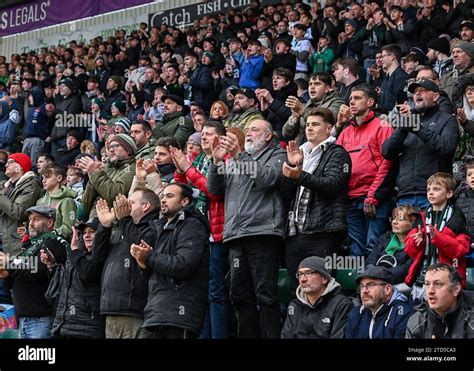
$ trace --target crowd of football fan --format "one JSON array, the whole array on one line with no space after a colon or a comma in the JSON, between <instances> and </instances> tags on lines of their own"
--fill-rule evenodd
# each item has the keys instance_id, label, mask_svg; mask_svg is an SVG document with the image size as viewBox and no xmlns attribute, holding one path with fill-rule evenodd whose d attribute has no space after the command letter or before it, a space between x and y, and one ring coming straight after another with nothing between
<instances>
[{"instance_id":1,"label":"crowd of football fan","mask_svg":"<svg viewBox=\"0 0 474 371\"><path fill-rule=\"evenodd\" d=\"M3 251L0 255L0 303L14 303L20 338L457 338L474 338L474 295L466 289L474 263L471 242L474 235L474 4L473 0L365 0L361 3L351 0L302 1L284 0L279 4L262 6L255 0L249 8L203 17L185 29L170 26L148 27L145 23L128 35L120 29L108 38L97 37L86 43L76 42L0 58L0 216ZM358 295L337 281L337 257L364 261L355 280ZM281 303L277 285L282 272L288 274L292 302Z\"/></svg>"}]
</instances>

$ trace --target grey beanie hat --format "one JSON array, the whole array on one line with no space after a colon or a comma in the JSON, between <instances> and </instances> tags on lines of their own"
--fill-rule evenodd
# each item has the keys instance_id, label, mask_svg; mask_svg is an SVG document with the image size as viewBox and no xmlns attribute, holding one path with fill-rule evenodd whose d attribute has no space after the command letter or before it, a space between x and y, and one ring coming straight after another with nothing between
<instances>
[{"instance_id":1,"label":"grey beanie hat","mask_svg":"<svg viewBox=\"0 0 474 371\"><path fill-rule=\"evenodd\" d=\"M462 50L470 57L473 62L474 60L474 43L468 42L460 42L454 46L454 48L458 48Z\"/></svg>"},{"instance_id":2,"label":"grey beanie hat","mask_svg":"<svg viewBox=\"0 0 474 371\"><path fill-rule=\"evenodd\" d=\"M312 256L307 258L306 258L300 262L298 269L303 268L308 268L313 270L319 273L328 279L331 279L331 269L326 267L326 264L325 259L317 256Z\"/></svg>"}]
</instances>

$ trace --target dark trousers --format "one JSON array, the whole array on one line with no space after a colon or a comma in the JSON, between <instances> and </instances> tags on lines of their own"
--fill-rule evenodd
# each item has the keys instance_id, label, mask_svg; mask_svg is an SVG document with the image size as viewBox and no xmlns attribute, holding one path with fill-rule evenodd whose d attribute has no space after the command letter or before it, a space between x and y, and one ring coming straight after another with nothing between
<instances>
[{"instance_id":1,"label":"dark trousers","mask_svg":"<svg viewBox=\"0 0 474 371\"><path fill-rule=\"evenodd\" d=\"M151 333L151 338L156 339L193 339L197 338L197 334L189 330L177 327L169 326L160 326L154 327L149 329Z\"/></svg>"},{"instance_id":2,"label":"dark trousers","mask_svg":"<svg viewBox=\"0 0 474 371\"><path fill-rule=\"evenodd\" d=\"M298 233L294 236L290 237L286 240L286 265L290 280L291 286L291 292L294 296L299 283L296 277L296 272L301 261L306 258L312 256L316 256L324 258L333 254L341 251L341 246L345 236L341 233L334 233L304 234Z\"/></svg>"},{"instance_id":3,"label":"dark trousers","mask_svg":"<svg viewBox=\"0 0 474 371\"><path fill-rule=\"evenodd\" d=\"M265 235L266 236L255 236L242 238L228 242L226 245L229 249L230 267L231 278L230 283L230 296L236 310L237 318L237 337L242 338L280 338L281 325L278 296L278 280L279 258L282 241L281 237Z\"/></svg>"}]
</instances>

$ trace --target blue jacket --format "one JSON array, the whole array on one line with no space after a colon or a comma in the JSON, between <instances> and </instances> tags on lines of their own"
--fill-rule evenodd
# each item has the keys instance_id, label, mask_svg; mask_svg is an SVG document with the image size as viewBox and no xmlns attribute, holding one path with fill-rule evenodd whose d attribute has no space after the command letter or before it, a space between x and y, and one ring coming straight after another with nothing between
<instances>
[{"instance_id":1,"label":"blue jacket","mask_svg":"<svg viewBox=\"0 0 474 371\"><path fill-rule=\"evenodd\" d=\"M255 89L261 87L261 78L264 66L264 59L263 55L259 55L255 56L250 56L249 60L244 60L243 64L240 67L240 77L239 86L242 88L246 88Z\"/></svg>"},{"instance_id":2,"label":"blue jacket","mask_svg":"<svg viewBox=\"0 0 474 371\"><path fill-rule=\"evenodd\" d=\"M406 296L400 293L395 288L391 299L388 304L382 305L374 316L371 310L362 305L353 309L349 314L345 330L345 338L372 339L396 339L405 338L406 327L409 318L412 313L412 308L408 303Z\"/></svg>"},{"instance_id":3,"label":"blue jacket","mask_svg":"<svg viewBox=\"0 0 474 371\"><path fill-rule=\"evenodd\" d=\"M9 118L10 109L7 102L3 101L0 101L0 148L3 148L14 143L16 135L16 125L14 121Z\"/></svg>"},{"instance_id":4,"label":"blue jacket","mask_svg":"<svg viewBox=\"0 0 474 371\"><path fill-rule=\"evenodd\" d=\"M45 107L45 97L43 91L34 89L30 93L33 98L33 105L28 108L25 125L24 132L24 138L39 138L43 140L47 138L49 134L49 125L48 118Z\"/></svg>"}]
</instances>

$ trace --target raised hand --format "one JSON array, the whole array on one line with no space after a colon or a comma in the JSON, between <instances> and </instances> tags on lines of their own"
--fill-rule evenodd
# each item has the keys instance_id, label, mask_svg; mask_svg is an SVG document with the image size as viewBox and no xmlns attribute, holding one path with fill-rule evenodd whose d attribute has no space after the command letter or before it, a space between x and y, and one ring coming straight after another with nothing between
<instances>
[{"instance_id":1,"label":"raised hand","mask_svg":"<svg viewBox=\"0 0 474 371\"><path fill-rule=\"evenodd\" d=\"M71 250L75 250L79 248L79 236L77 228L74 226L73 225L72 231L71 246Z\"/></svg>"},{"instance_id":2,"label":"raised hand","mask_svg":"<svg viewBox=\"0 0 474 371\"><path fill-rule=\"evenodd\" d=\"M149 245L143 240L142 239L140 245L134 244L131 245L130 253L136 260L138 264L141 268L146 269L145 261L147 256L152 252L153 248Z\"/></svg>"},{"instance_id":3,"label":"raised hand","mask_svg":"<svg viewBox=\"0 0 474 371\"><path fill-rule=\"evenodd\" d=\"M222 145L219 137L214 137L212 142L211 143L211 148L213 159L214 164L216 165L223 160L227 152L223 146Z\"/></svg>"},{"instance_id":4,"label":"raised hand","mask_svg":"<svg viewBox=\"0 0 474 371\"><path fill-rule=\"evenodd\" d=\"M240 145L238 141L238 139L236 135L232 133L229 133L225 136L221 136L220 138L222 147L229 153L231 157L234 157L238 155L241 151Z\"/></svg>"},{"instance_id":5,"label":"raised hand","mask_svg":"<svg viewBox=\"0 0 474 371\"><path fill-rule=\"evenodd\" d=\"M130 215L131 209L130 205L128 201L127 197L122 194L118 194L115 199L113 203L115 214L117 218L119 220Z\"/></svg>"},{"instance_id":6,"label":"raised hand","mask_svg":"<svg viewBox=\"0 0 474 371\"><path fill-rule=\"evenodd\" d=\"M143 162L143 167L147 174L157 173L157 164L155 160L153 159L145 159Z\"/></svg>"},{"instance_id":7,"label":"raised hand","mask_svg":"<svg viewBox=\"0 0 474 371\"><path fill-rule=\"evenodd\" d=\"M290 108L293 116L297 117L295 118L299 118L303 115L304 109L304 104L300 102L298 98L294 96L290 96L286 99L285 103L286 107Z\"/></svg>"},{"instance_id":8,"label":"raised hand","mask_svg":"<svg viewBox=\"0 0 474 371\"><path fill-rule=\"evenodd\" d=\"M144 158L140 158L136 163L136 175L138 180L141 181L145 181L147 174L147 173L143 166Z\"/></svg>"},{"instance_id":9,"label":"raised hand","mask_svg":"<svg viewBox=\"0 0 474 371\"><path fill-rule=\"evenodd\" d=\"M348 121L351 117L350 107L346 105L341 105L338 113L337 122L336 126L342 126L342 124Z\"/></svg>"},{"instance_id":10,"label":"raised hand","mask_svg":"<svg viewBox=\"0 0 474 371\"><path fill-rule=\"evenodd\" d=\"M303 162L304 154L303 156L303 151L299 149L296 143L297 142L293 140L288 143L287 150L287 154L289 163L293 165L301 165Z\"/></svg>"},{"instance_id":11,"label":"raised hand","mask_svg":"<svg viewBox=\"0 0 474 371\"><path fill-rule=\"evenodd\" d=\"M96 206L96 210L99 220L104 227L110 228L115 220L116 218L114 208L109 209L107 202L104 199L100 198L97 201Z\"/></svg>"},{"instance_id":12,"label":"raised hand","mask_svg":"<svg viewBox=\"0 0 474 371\"><path fill-rule=\"evenodd\" d=\"M170 147L170 152L176 167L180 169L182 173L186 173L192 165L188 158L184 155L182 151L174 147Z\"/></svg>"},{"instance_id":13,"label":"raised hand","mask_svg":"<svg viewBox=\"0 0 474 371\"><path fill-rule=\"evenodd\" d=\"M416 233L411 236L414 241L415 241L416 245L416 246L420 246L420 245L423 241L423 233L422 226L420 225L418 225L418 228Z\"/></svg>"},{"instance_id":14,"label":"raised hand","mask_svg":"<svg viewBox=\"0 0 474 371\"><path fill-rule=\"evenodd\" d=\"M285 162L284 164L283 162L282 172L285 177L295 180L298 180L301 174L302 170L302 169L301 165L290 166Z\"/></svg>"}]
</instances>

